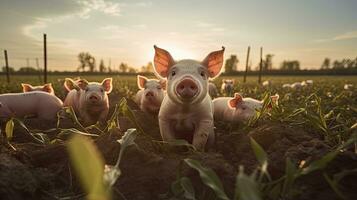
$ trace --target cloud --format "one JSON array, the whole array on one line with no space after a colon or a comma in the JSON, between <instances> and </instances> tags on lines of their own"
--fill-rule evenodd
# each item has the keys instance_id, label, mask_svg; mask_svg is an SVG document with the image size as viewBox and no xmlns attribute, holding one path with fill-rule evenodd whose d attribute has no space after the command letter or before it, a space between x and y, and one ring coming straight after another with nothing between
<instances>
[{"instance_id":1,"label":"cloud","mask_svg":"<svg viewBox=\"0 0 357 200\"><path fill-rule=\"evenodd\" d=\"M196 26L201 29L204 29L204 32L211 32L211 36L213 34L217 34L221 32L224 32L226 29L222 27L216 25L216 24L200 21L197 21L199 22L196 22Z\"/></svg>"},{"instance_id":2,"label":"cloud","mask_svg":"<svg viewBox=\"0 0 357 200\"><path fill-rule=\"evenodd\" d=\"M342 40L353 39L357 38L357 30L355 31L347 32L343 34L337 36L332 39L334 40Z\"/></svg>"},{"instance_id":3,"label":"cloud","mask_svg":"<svg viewBox=\"0 0 357 200\"><path fill-rule=\"evenodd\" d=\"M115 16L119 16L120 14L120 7L119 3L109 2L111 1L97 0L81 0L77 2L83 7L83 8L79 16L86 19L90 17L90 13L93 11L98 11L108 15Z\"/></svg>"},{"instance_id":4,"label":"cloud","mask_svg":"<svg viewBox=\"0 0 357 200\"><path fill-rule=\"evenodd\" d=\"M154 4L150 1L141 1L143 2L128 3L120 3L120 6L123 7L130 7L128 6L137 7L148 7L153 5Z\"/></svg>"},{"instance_id":5,"label":"cloud","mask_svg":"<svg viewBox=\"0 0 357 200\"><path fill-rule=\"evenodd\" d=\"M356 39L357 37L357 30L353 30L355 31L350 31L336 36L331 38L322 39L318 39L314 41L320 43L325 42L336 41L345 40Z\"/></svg>"}]
</instances>

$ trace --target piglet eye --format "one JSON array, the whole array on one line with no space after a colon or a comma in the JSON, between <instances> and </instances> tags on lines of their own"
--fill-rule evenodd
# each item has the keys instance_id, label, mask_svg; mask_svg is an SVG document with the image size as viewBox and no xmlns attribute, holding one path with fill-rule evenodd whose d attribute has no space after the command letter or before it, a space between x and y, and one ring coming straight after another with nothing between
<instances>
[{"instance_id":1,"label":"piglet eye","mask_svg":"<svg viewBox=\"0 0 357 200\"><path fill-rule=\"evenodd\" d=\"M85 90L86 92L90 90L88 89L87 87Z\"/></svg>"},{"instance_id":2,"label":"piglet eye","mask_svg":"<svg viewBox=\"0 0 357 200\"><path fill-rule=\"evenodd\" d=\"M102 92L104 92L104 90L102 89L99 90Z\"/></svg>"},{"instance_id":3,"label":"piglet eye","mask_svg":"<svg viewBox=\"0 0 357 200\"><path fill-rule=\"evenodd\" d=\"M157 86L157 89L161 89L161 86Z\"/></svg>"},{"instance_id":4,"label":"piglet eye","mask_svg":"<svg viewBox=\"0 0 357 200\"><path fill-rule=\"evenodd\" d=\"M205 76L205 73L203 71L199 74L203 77Z\"/></svg>"},{"instance_id":5,"label":"piglet eye","mask_svg":"<svg viewBox=\"0 0 357 200\"><path fill-rule=\"evenodd\" d=\"M175 76L176 74L175 70L174 72L173 70L171 73L171 76Z\"/></svg>"}]
</instances>

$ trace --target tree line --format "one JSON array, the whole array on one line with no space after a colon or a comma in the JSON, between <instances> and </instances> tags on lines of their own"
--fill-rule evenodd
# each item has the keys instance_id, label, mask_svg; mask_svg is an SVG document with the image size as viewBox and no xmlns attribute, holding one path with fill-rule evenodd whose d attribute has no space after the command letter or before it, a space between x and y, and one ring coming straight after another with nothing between
<instances>
[{"instance_id":1,"label":"tree line","mask_svg":"<svg viewBox=\"0 0 357 200\"><path fill-rule=\"evenodd\" d=\"M266 54L264 59L262 59L262 71L266 71L277 70L291 72L302 70L301 69L300 61L296 60L285 60L281 62L278 68L273 69L273 59L274 55L272 54ZM357 71L357 57L354 59L345 58L340 60L335 60L332 62L330 58L325 58L322 63L320 70L331 70L335 71L342 70L340 71L351 69L356 69ZM227 59L226 60L224 68L225 68L225 72L226 74L230 74L235 72L238 71L238 65L239 61L238 56L233 54ZM248 61L248 71L253 71L251 65L252 65L250 61ZM254 71L258 71L260 67L260 63L255 67Z\"/></svg>"},{"instance_id":2,"label":"tree line","mask_svg":"<svg viewBox=\"0 0 357 200\"><path fill-rule=\"evenodd\" d=\"M77 72L85 72L114 73L136 73L140 72L145 73L149 73L153 72L153 66L152 62L149 62L145 65L140 67L139 69L128 65L128 64L123 62L116 66L111 66L111 61L106 65L103 59L100 59L98 67L97 68L96 58L88 52L82 52L78 54L78 58L79 64L77 68ZM264 59L262 59L262 71L266 72L274 70L275 71L295 72L300 70L300 62L297 60L285 60L281 62L278 68L273 68L273 54L266 54ZM321 65L320 70L325 71L341 71L351 69L357 70L357 57L354 59L344 58L344 59L332 61L330 58L325 58ZM238 71L239 59L237 55L233 54L225 61L224 70L225 68L225 74L232 74ZM10 73L14 72L34 74L39 72L42 70L29 66L24 67L20 67L17 71L13 67L9 67ZM252 65L250 61L248 61L248 71L259 71L260 63L252 70ZM2 70L4 73L7 69L3 66Z\"/></svg>"}]
</instances>

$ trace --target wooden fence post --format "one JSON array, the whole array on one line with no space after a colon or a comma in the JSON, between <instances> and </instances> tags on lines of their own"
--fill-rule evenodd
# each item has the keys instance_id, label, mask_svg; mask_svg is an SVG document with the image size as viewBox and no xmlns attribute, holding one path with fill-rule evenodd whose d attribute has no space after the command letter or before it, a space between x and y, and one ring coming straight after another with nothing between
<instances>
[{"instance_id":1,"label":"wooden fence post","mask_svg":"<svg viewBox=\"0 0 357 200\"><path fill-rule=\"evenodd\" d=\"M250 46L248 46L247 52L246 67L244 75L244 79L243 82L245 83L246 82L246 78L248 70L249 62L250 48Z\"/></svg>"},{"instance_id":2,"label":"wooden fence post","mask_svg":"<svg viewBox=\"0 0 357 200\"><path fill-rule=\"evenodd\" d=\"M263 53L263 47L261 47L260 50L260 61L259 74L258 81L259 85L261 82L261 78L263 63L263 57L262 59Z\"/></svg>"},{"instance_id":3,"label":"wooden fence post","mask_svg":"<svg viewBox=\"0 0 357 200\"><path fill-rule=\"evenodd\" d=\"M6 71L7 83L10 83L9 66L8 63L8 59L7 50L4 50L5 62Z\"/></svg>"},{"instance_id":4,"label":"wooden fence post","mask_svg":"<svg viewBox=\"0 0 357 200\"><path fill-rule=\"evenodd\" d=\"M47 38L46 34L43 34L44 44L44 82L46 85L47 81L47 40L46 42Z\"/></svg>"}]
</instances>

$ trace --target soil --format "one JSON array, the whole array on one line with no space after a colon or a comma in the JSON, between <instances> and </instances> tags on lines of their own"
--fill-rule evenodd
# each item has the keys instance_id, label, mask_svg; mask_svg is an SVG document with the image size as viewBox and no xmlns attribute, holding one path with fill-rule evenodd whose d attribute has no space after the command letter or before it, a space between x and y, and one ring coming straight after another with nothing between
<instances>
[{"instance_id":1,"label":"soil","mask_svg":"<svg viewBox=\"0 0 357 200\"><path fill-rule=\"evenodd\" d=\"M250 145L250 137L254 138L264 149L267 153L269 158L269 172L274 180L284 175L286 157L289 157L297 166L303 159L307 162L320 158L332 149L316 134L307 132L302 129L279 123L262 121L254 127L248 130L218 122L216 124L216 141L214 146L205 152L193 152L187 148L170 146L161 142L157 119L141 112L135 104L129 100L128 105L133 109L138 120L147 135L139 135L135 141L137 145L130 146L126 151L120 165L122 174L114 186L113 193L114 199L126 199L130 200L165 199L172 197L170 192L171 183L175 181L178 175L189 177L194 186L196 194L205 194L205 196L196 195L197 199L209 199L214 193L203 184L197 172L185 164L183 159L190 158L200 161L203 166L211 168L216 172L223 184L225 192L232 199L234 195L235 181L239 166L244 166L245 171L249 174L256 168L258 164ZM4 138L1 138L0 153L0 199L85 199L85 196L70 164L65 141L56 142L50 145L41 145L36 143L22 128L16 127L11 143L16 150L6 144ZM321 171L317 171L303 177L295 183L296 193L291 199L312 199L317 200L338 199L335 193L327 183ZM104 157L107 164L115 164L121 145L115 140L120 139L126 129L133 126L127 118L121 117L119 123L121 128L109 134L103 134L93 139ZM357 156L349 150L340 153L328 166L324 171L331 174L345 170L357 168ZM342 190L347 199L357 199L357 174L344 177L340 182L343 186ZM53 125L32 119L24 121L27 126L38 129L53 128ZM69 120L62 123L61 127L77 127ZM111 102L118 102L121 97L112 95ZM55 138L57 132L47 133L51 139Z\"/></svg>"}]
</instances>

